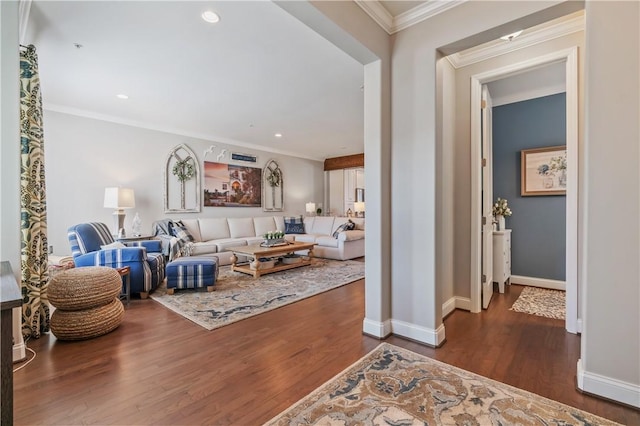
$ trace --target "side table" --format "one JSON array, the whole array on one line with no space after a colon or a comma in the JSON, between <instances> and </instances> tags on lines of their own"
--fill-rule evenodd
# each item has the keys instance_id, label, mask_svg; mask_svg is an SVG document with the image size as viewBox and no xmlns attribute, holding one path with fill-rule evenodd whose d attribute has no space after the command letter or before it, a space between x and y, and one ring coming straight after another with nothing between
<instances>
[{"instance_id":1,"label":"side table","mask_svg":"<svg viewBox=\"0 0 640 426\"><path fill-rule=\"evenodd\" d=\"M126 305L129 306L131 293L130 290L130 269L129 265L124 267L116 268L116 270L120 276L124 278L125 292L120 295L120 299L125 298L126 300Z\"/></svg>"}]
</instances>

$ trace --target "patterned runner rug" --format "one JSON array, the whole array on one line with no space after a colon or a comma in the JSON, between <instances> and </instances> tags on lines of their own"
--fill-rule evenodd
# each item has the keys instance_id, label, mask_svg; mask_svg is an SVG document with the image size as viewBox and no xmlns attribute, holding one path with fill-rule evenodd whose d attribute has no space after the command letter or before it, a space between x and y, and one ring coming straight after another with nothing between
<instances>
[{"instance_id":1,"label":"patterned runner rug","mask_svg":"<svg viewBox=\"0 0 640 426\"><path fill-rule=\"evenodd\" d=\"M537 395L440 362L392 345L383 343L359 361L270 421L266 425L472 425L615 425L616 423Z\"/></svg>"},{"instance_id":2,"label":"patterned runner rug","mask_svg":"<svg viewBox=\"0 0 640 426\"><path fill-rule=\"evenodd\" d=\"M208 292L198 289L177 290L173 295L166 295L166 282L150 295L152 299L201 326L209 330L215 329L252 316L257 315L352 282L364 278L365 263L357 261L339 261L316 258L311 265L265 275L255 279L250 275L232 271L230 266L222 266L213 292Z\"/></svg>"},{"instance_id":3,"label":"patterned runner rug","mask_svg":"<svg viewBox=\"0 0 640 426\"><path fill-rule=\"evenodd\" d=\"M564 320L566 303L564 291L546 289L534 287L525 287L516 301L510 309L514 311L536 315L551 318Z\"/></svg>"}]
</instances>

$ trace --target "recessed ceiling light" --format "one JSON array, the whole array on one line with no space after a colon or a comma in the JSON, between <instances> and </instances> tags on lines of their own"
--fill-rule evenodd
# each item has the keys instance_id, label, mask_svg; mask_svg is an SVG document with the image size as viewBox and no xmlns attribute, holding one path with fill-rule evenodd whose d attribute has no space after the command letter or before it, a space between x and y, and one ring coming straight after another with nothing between
<instances>
[{"instance_id":1,"label":"recessed ceiling light","mask_svg":"<svg viewBox=\"0 0 640 426\"><path fill-rule=\"evenodd\" d=\"M505 41L511 41L515 38L519 36L522 32L522 30L509 34L501 37L499 38Z\"/></svg>"},{"instance_id":2,"label":"recessed ceiling light","mask_svg":"<svg viewBox=\"0 0 640 426\"><path fill-rule=\"evenodd\" d=\"M282 136L282 134L280 133L276 133L273 135L277 138L281 138Z\"/></svg>"},{"instance_id":3,"label":"recessed ceiling light","mask_svg":"<svg viewBox=\"0 0 640 426\"><path fill-rule=\"evenodd\" d=\"M215 23L219 22L220 18L219 15L212 11L208 10L204 12L201 14L203 20L210 23Z\"/></svg>"},{"instance_id":4,"label":"recessed ceiling light","mask_svg":"<svg viewBox=\"0 0 640 426\"><path fill-rule=\"evenodd\" d=\"M117 97L117 98L125 100L129 98L129 96L125 94L120 94L116 95Z\"/></svg>"}]
</instances>

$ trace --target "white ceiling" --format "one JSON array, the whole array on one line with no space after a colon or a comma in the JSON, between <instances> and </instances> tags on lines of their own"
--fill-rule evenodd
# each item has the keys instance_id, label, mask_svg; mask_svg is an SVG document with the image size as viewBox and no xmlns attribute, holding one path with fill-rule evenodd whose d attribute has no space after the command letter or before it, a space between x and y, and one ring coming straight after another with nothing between
<instances>
[{"instance_id":1,"label":"white ceiling","mask_svg":"<svg viewBox=\"0 0 640 426\"><path fill-rule=\"evenodd\" d=\"M45 109L67 112L227 143L322 160L326 158L363 152L363 66L270 1L212 2L34 1L31 6L25 43L32 43L37 47L44 105ZM213 25L204 22L199 15L209 7L221 16L220 23ZM129 95L128 101L115 98L120 92ZM275 138L274 133L283 133L283 138Z\"/></svg>"}]
</instances>

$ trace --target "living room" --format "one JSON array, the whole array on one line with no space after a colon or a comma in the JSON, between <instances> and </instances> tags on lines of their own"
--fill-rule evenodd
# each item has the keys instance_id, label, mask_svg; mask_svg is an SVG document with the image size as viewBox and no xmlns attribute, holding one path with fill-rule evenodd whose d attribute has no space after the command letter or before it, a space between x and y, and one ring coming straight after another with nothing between
<instances>
[{"instance_id":1,"label":"living room","mask_svg":"<svg viewBox=\"0 0 640 426\"><path fill-rule=\"evenodd\" d=\"M444 336L439 300L435 296L440 290L436 284L435 263L437 247L433 233L436 222L435 194L437 186L432 167L435 163L435 101L435 76L433 63L426 59L411 66L416 50L434 50L445 45L542 11L542 5L509 3L496 14L480 5L464 5L449 11L433 21L443 23L447 29L428 29L426 23L394 35L394 61L390 60L388 37L372 29L373 23L355 6L315 5L335 22L343 23L361 43L369 46L382 60L377 79L368 74L375 66L365 64L365 82L379 83L383 96L378 110L380 126L373 126L373 137L368 126L371 112L365 111L365 150L367 157L367 181L376 185L367 185L367 230L374 230L374 237L367 240L367 258L376 260L368 270L366 318L369 326L378 325L379 331L372 333L373 327L366 329L370 334L384 336L392 329L400 334L411 324L418 333L426 331ZM629 306L619 311L628 313L637 312L635 287L623 283L627 268L620 265L620 259L601 253L593 253L591 244L580 264L586 265L584 285L588 298L585 307L586 316L596 322L624 330L623 336L637 336L634 316L612 320L606 306L613 296L596 286L594 277L606 278L615 269L616 302L620 296ZM636 341L610 333L603 333L587 325L583 333L583 366L602 375L635 384ZM618 132L625 131L627 137L617 140L620 148L617 152L629 152L629 141L638 129L625 127L613 113L599 111L596 118L592 117L585 127L591 136L604 133L615 122ZM606 237L594 231L597 224L586 225L584 236L589 235L590 241L618 243L625 240L627 232L616 227ZM607 70L607 56L618 57L613 53L604 51L589 38L586 46L599 60L587 63L587 71ZM616 363L622 371L610 371L608 362L596 345L608 347L619 345L628 356ZM605 213L596 203L609 191L595 186L587 194L588 204L584 206L592 218ZM634 14L616 9L611 12L603 10L596 4L587 5L587 11L607 22ZM599 169L590 179L603 177L605 182L612 182L616 175L615 171L634 169L633 164L629 167L607 167L605 177ZM478 14L491 16L485 22L457 26L452 23ZM594 94L606 104L607 96L597 90L597 83L589 79L587 89L593 99ZM587 19L586 31L598 31L603 21ZM97 194L95 210L108 217ZM621 154L615 161L630 161L635 156ZM363 23L362 27L350 27L344 20ZM3 155L3 179L9 173ZM424 94L416 103L411 100L416 93ZM365 101L372 86L365 83ZM102 184L94 188L99 194L104 189ZM369 37L362 36L367 31L376 34ZM585 107L594 108L592 99ZM11 248L12 244L3 241L3 246ZM594 151L592 145L586 164ZM392 109L390 92L395 100ZM388 74L393 66L393 79ZM618 244L603 244L609 247Z\"/></svg>"}]
</instances>

